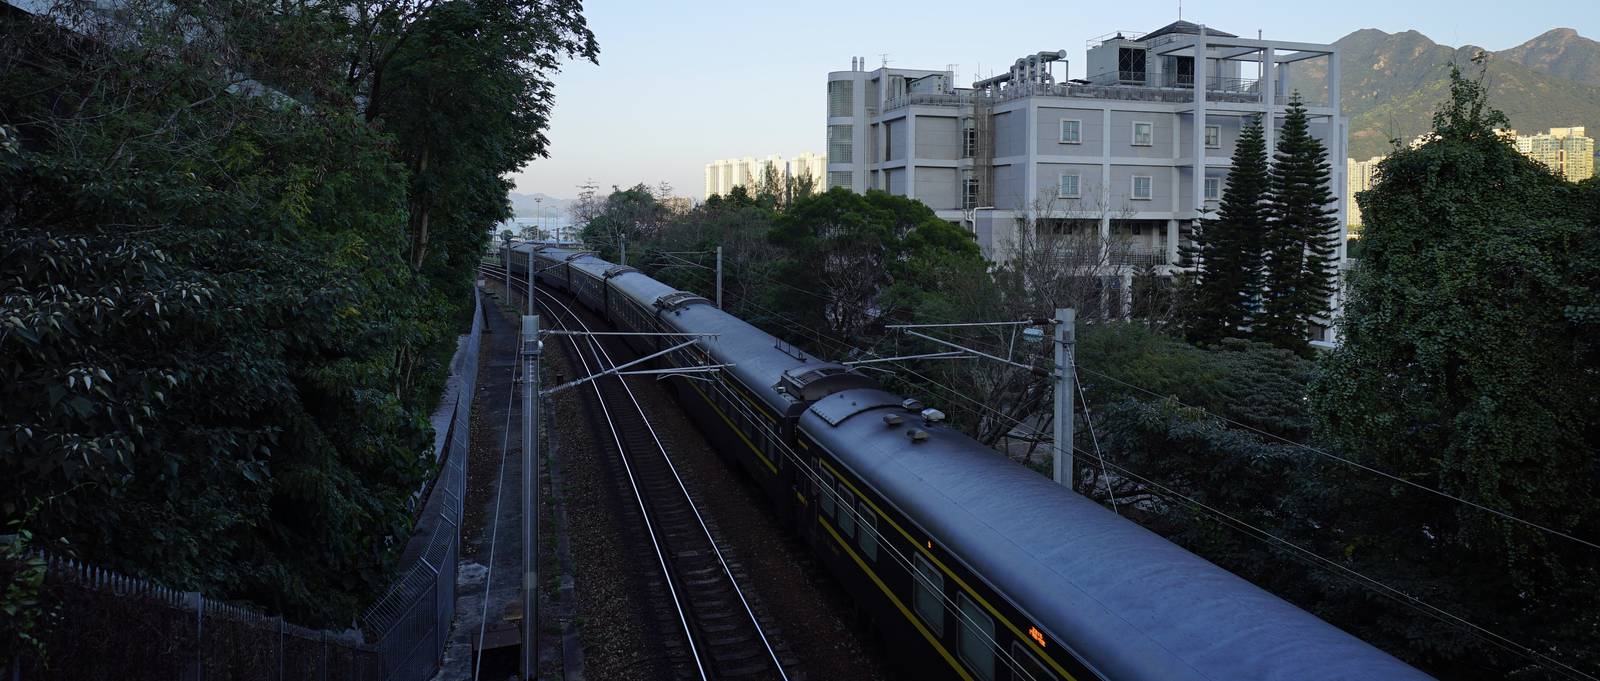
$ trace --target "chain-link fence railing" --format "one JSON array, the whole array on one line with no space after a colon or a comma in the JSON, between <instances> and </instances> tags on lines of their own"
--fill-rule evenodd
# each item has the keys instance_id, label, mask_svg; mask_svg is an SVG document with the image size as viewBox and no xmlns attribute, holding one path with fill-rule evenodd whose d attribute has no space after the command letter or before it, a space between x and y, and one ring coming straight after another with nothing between
<instances>
[{"instance_id":1,"label":"chain-link fence railing","mask_svg":"<svg viewBox=\"0 0 1600 681\"><path fill-rule=\"evenodd\" d=\"M470 333L462 337L452 364L452 369L440 408L432 417L436 431L435 458L442 463L441 472L426 496L415 534L401 557L402 572L386 593L364 613L361 623L368 641L375 641L384 664L385 681L422 681L433 676L441 661L455 608L455 592L473 396L475 392L482 327L482 306L479 292Z\"/></svg>"},{"instance_id":2,"label":"chain-link fence railing","mask_svg":"<svg viewBox=\"0 0 1600 681\"><path fill-rule=\"evenodd\" d=\"M0 660L0 680L13 681L51 678L187 681L422 681L431 677L440 663L455 608L455 590L472 401L475 393L482 325L481 294L476 293L471 332L460 338L439 408L431 418L436 432L433 455L442 468L423 499L416 529L401 558L402 571L383 596L362 615L361 631L331 632L300 627L247 608L208 599L198 593L180 591L69 559L41 554L45 585L70 621L51 628L46 645L50 653L49 667L34 659Z\"/></svg>"},{"instance_id":3,"label":"chain-link fence railing","mask_svg":"<svg viewBox=\"0 0 1600 681\"><path fill-rule=\"evenodd\" d=\"M342 633L299 627L251 609L211 600L196 592L183 592L67 558L38 554L45 563L45 584L66 621L44 634L49 660L22 658L6 671L6 679L99 679L179 681L383 681L382 661L376 646L363 643L360 633L353 630Z\"/></svg>"}]
</instances>

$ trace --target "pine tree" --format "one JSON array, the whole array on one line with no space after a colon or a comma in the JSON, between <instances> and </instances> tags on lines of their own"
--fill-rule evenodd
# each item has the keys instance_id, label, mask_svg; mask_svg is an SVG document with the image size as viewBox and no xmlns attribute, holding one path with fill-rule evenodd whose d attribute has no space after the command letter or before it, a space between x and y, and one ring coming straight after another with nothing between
<instances>
[{"instance_id":1,"label":"pine tree","mask_svg":"<svg viewBox=\"0 0 1600 681\"><path fill-rule=\"evenodd\" d=\"M1236 147L1226 187L1219 205L1217 218L1203 220L1194 233L1192 254L1199 260L1193 304L1190 309L1189 340L1196 343L1215 343L1226 337L1241 335L1241 330L1251 322L1251 309L1261 295L1262 236L1267 226L1268 169L1263 130L1259 120L1253 120L1242 129Z\"/></svg>"},{"instance_id":2,"label":"pine tree","mask_svg":"<svg viewBox=\"0 0 1600 681\"><path fill-rule=\"evenodd\" d=\"M1251 331L1257 338L1303 354L1308 352L1307 326L1316 318L1325 318L1330 312L1330 300L1336 286L1338 225L1325 146L1309 133L1308 117L1298 92L1291 97L1268 179L1270 217L1261 243L1264 254L1264 291L1261 316Z\"/></svg>"}]
</instances>

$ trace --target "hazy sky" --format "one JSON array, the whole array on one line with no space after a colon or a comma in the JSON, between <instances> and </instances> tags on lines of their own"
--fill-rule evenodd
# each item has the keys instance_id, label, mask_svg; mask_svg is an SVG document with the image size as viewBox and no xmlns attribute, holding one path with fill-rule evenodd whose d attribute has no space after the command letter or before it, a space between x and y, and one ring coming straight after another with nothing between
<instances>
[{"instance_id":1,"label":"hazy sky","mask_svg":"<svg viewBox=\"0 0 1600 681\"><path fill-rule=\"evenodd\" d=\"M958 84L970 84L975 72L1000 72L1021 55L1044 50L1066 49L1072 77L1082 76L1086 40L1117 30L1148 32L1178 18L1178 2L1119 0L1114 2L1013 0L1009 2L922 0L918 2L714 0L589 0L584 11L601 47L599 63L569 62L556 77L556 104L549 132L550 158L537 160L516 176L518 190L571 198L587 178L608 190L612 185L669 182L677 195L702 197L704 164L720 158L824 151L826 72L848 69L851 56L866 56L869 68L877 68L886 52L891 66L938 69L955 63ZM1414 29L1445 45L1473 44L1493 50L1509 48L1554 27L1572 27L1591 39L1600 39L1600 0L1534 0L1514 3L1473 0L1283 0L1255 3L1190 0L1183 2L1183 18L1246 37L1260 31L1269 39L1330 42L1358 28L1376 28L1389 32Z\"/></svg>"}]
</instances>

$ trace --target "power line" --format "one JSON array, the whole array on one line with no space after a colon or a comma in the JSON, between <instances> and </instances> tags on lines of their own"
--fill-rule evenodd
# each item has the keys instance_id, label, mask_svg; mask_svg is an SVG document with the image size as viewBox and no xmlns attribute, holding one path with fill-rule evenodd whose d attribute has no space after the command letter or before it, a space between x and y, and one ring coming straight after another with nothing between
<instances>
[{"instance_id":1,"label":"power line","mask_svg":"<svg viewBox=\"0 0 1600 681\"><path fill-rule=\"evenodd\" d=\"M1174 399L1180 405L1203 412L1225 422L1297 447L1383 477L1492 514L1536 530L1560 537L1600 551L1600 545L1590 541L1548 526L1521 518L1504 511L1407 479L1372 466L1313 447L1212 412ZM1082 370L1158 398L1167 399L1170 397L1127 382L1105 373L1088 368ZM768 281L831 302L836 302L824 296L781 282L767 278ZM975 342L972 338L951 334L964 340ZM837 341L845 347L860 350L847 343Z\"/></svg>"},{"instance_id":2,"label":"power line","mask_svg":"<svg viewBox=\"0 0 1600 681\"><path fill-rule=\"evenodd\" d=\"M1440 621L1465 626L1509 652L1533 659L1542 666L1553 665L1556 672L1568 677L1597 681L1595 677L1554 659L1535 649L1488 629L1365 574L1326 558L1312 551L1138 474L1113 462L1110 467L1121 473L1168 494L1182 499L1195 507L1232 523L1235 529L1244 528L1261 541L1280 544L1312 559L1318 564L1329 566L1347 577L1378 588L1386 596L1400 603L1420 610ZM1084 451L1074 446L1074 451Z\"/></svg>"},{"instance_id":3,"label":"power line","mask_svg":"<svg viewBox=\"0 0 1600 681\"><path fill-rule=\"evenodd\" d=\"M1182 406L1200 411L1220 420L1362 470L1408 486L1434 494L1440 497L1458 502L1540 531L1564 538L1600 551L1600 545L1547 526L1520 518L1504 511L1475 502L1413 481L1372 466L1313 447L1226 417L1197 406L1190 405L1170 396L1166 396L1096 370L1085 368L1083 370L1119 384L1145 393L1161 399L1170 399Z\"/></svg>"},{"instance_id":4,"label":"power line","mask_svg":"<svg viewBox=\"0 0 1600 681\"><path fill-rule=\"evenodd\" d=\"M1076 357L1074 357L1073 368L1075 386L1078 392L1085 416L1085 422L1088 428L1095 451L1095 456L1099 461L1103 475L1106 475L1105 468L1106 464L1099 445L1086 395L1080 378L1077 373ZM1107 487L1113 511L1120 515L1114 488L1108 477Z\"/></svg>"},{"instance_id":5,"label":"power line","mask_svg":"<svg viewBox=\"0 0 1600 681\"><path fill-rule=\"evenodd\" d=\"M1476 635L1507 651L1535 662L1567 677L1598 681L1595 677L1567 665L1535 649L1481 626L1370 576L1326 558L1317 553L1172 489L1113 462L1106 461L1098 448L1097 439L1091 429L1091 437L1096 440L1096 456L1103 468L1109 468L1189 503L1194 507L1221 519L1236 531L1243 531L1266 543L1280 544L1315 560L1311 564L1326 568L1330 567L1346 578L1375 588L1379 594L1442 622L1466 627ZM909 372L950 393L1026 428L1026 424L1019 419L999 412L957 390L917 372L898 361L891 361ZM1063 443L1052 443L1047 447L1057 456L1064 454ZM975 415L982 414L971 408L957 403L956 407ZM1089 453L1070 443L1065 444L1089 457ZM826 337L812 330L813 335ZM847 343L832 339L850 348ZM802 333L809 331L801 326Z\"/></svg>"}]
</instances>

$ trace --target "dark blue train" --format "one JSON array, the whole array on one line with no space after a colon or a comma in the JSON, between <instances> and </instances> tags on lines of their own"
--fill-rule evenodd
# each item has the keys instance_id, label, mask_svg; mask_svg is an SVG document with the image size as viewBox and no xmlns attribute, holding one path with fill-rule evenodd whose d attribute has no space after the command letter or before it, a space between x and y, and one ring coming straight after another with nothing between
<instances>
[{"instance_id":1,"label":"dark blue train","mask_svg":"<svg viewBox=\"0 0 1600 681\"><path fill-rule=\"evenodd\" d=\"M844 366L811 356L718 309L702 297L676 290L637 271L578 251L526 245L514 247L513 270L525 274L531 249L541 287L562 289L622 330L721 334L666 357L666 365L733 364L711 381L677 379L670 381L682 404L722 453L756 480L786 523L799 533L866 612L894 659L913 675L988 681L1091 679L1169 681L1424 679L1428 676L1368 644L1000 455L953 429L924 421L920 407ZM656 351L675 340L661 337L629 337L639 352Z\"/></svg>"}]
</instances>

